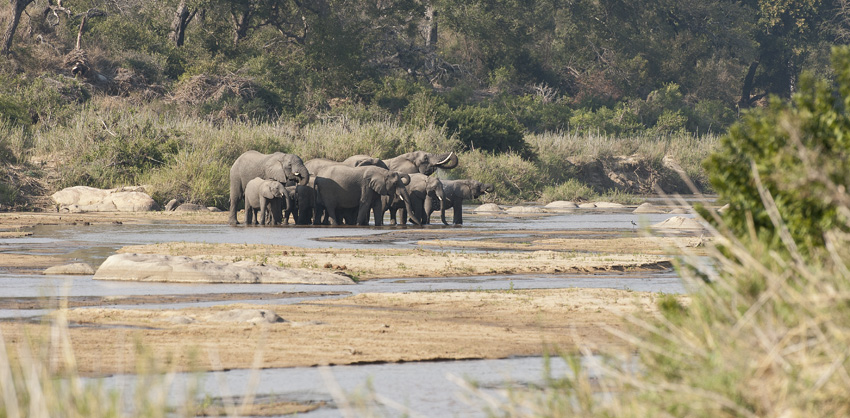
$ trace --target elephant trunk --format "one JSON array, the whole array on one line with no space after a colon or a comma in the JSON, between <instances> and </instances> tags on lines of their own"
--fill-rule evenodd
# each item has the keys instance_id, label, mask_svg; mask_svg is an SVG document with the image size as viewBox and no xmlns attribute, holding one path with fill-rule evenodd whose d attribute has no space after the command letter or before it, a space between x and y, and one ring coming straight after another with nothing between
<instances>
[{"instance_id":1,"label":"elephant trunk","mask_svg":"<svg viewBox=\"0 0 850 418\"><path fill-rule=\"evenodd\" d=\"M457 155L453 152L451 152L447 154L441 154L437 157L439 157L439 161L436 165L440 168L445 169L452 169L458 166L459 161Z\"/></svg>"},{"instance_id":2,"label":"elephant trunk","mask_svg":"<svg viewBox=\"0 0 850 418\"><path fill-rule=\"evenodd\" d=\"M446 199L444 198L439 198L440 204L440 214L441 220L444 225L449 225L447 221L445 216L446 208Z\"/></svg>"},{"instance_id":3,"label":"elephant trunk","mask_svg":"<svg viewBox=\"0 0 850 418\"><path fill-rule=\"evenodd\" d=\"M416 225L422 225L421 221L411 205L410 198L405 188L400 186L395 193L401 198L404 203L405 207L410 218Z\"/></svg>"}]
</instances>

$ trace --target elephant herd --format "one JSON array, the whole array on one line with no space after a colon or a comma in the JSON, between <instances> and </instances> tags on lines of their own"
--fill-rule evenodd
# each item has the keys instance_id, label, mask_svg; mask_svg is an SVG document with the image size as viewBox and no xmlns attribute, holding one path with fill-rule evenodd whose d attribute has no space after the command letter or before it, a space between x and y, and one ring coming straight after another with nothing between
<instances>
[{"instance_id":1,"label":"elephant herd","mask_svg":"<svg viewBox=\"0 0 850 418\"><path fill-rule=\"evenodd\" d=\"M462 202L493 191L493 186L473 180L443 180L431 176L437 168L451 169L459 165L456 153L438 154L416 151L383 160L364 155L355 155L341 162L325 159L314 159L304 162L297 155L281 153L265 154L249 150L236 159L230 171L230 205L229 224L234 225L239 223L237 219L238 204L244 197L246 224L275 225L288 224L291 215L296 225L369 225L369 214L373 214L375 227L383 225L384 212L390 211L391 224L406 224L408 219L418 225L429 224L432 212L439 210L442 223L448 225L444 211L453 207L453 224L462 225Z\"/></svg>"}]
</instances>

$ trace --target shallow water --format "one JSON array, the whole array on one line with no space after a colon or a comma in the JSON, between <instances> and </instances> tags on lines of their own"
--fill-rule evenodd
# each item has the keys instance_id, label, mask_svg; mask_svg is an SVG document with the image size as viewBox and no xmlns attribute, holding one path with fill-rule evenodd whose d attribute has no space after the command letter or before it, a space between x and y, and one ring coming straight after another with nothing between
<instances>
[{"instance_id":1,"label":"shallow water","mask_svg":"<svg viewBox=\"0 0 850 418\"><path fill-rule=\"evenodd\" d=\"M317 291L342 291L354 293L465 290L499 290L545 288L607 288L682 294L685 290L675 272L620 273L585 275L534 275L383 279L366 281L353 286L234 284L191 284L96 281L90 276L44 276L0 271L0 297L183 295L211 293L263 293ZM107 257L125 245L178 241L210 243L278 244L312 248L356 248L415 247L417 242L403 239L371 243L339 241L318 241L322 238L364 236L400 230L406 227L286 227L266 228L220 225L154 224L38 226L31 237L0 240L0 258L5 253L40 254L84 261L96 267ZM347 392L371 383L375 392L426 416L485 416L483 402L479 400L469 405L459 396L460 388L446 379L447 374L475 380L492 396L503 396L493 388L538 383L543 380L544 362L542 358L517 358L501 360L459 361L339 366L330 367L334 380ZM473 229L505 231L502 237L522 237L524 230L604 229L625 230L656 223L677 215L633 214L628 211L577 210L571 213L530 217L465 215L464 230ZM262 369L255 394L276 399L310 402L333 400L318 368ZM216 396L244 396L252 371L232 370L226 372L201 374L201 395ZM162 309L229 304L237 301L213 302L112 306L116 308ZM105 379L106 385L126 389L124 393L132 397L136 377L124 375ZM43 310L0 310L0 318L22 318L43 315ZM185 382L191 375L179 374L174 389L168 394L175 403L184 395ZM316 417L337 417L341 412L331 406L299 416ZM289 304L317 298L282 298L256 302L266 304ZM555 376L567 372L563 360L555 359L552 366ZM452 226L433 225L429 229L456 228ZM390 410L389 416L403 415L400 411Z\"/></svg>"},{"instance_id":2,"label":"shallow water","mask_svg":"<svg viewBox=\"0 0 850 418\"><path fill-rule=\"evenodd\" d=\"M328 368L329 374L323 374L322 370L314 367L304 368L268 369L255 371L242 369L196 375L177 373L172 388L168 393L170 402L177 403L186 396L186 386L194 378L202 395L213 394L241 398L250 391L259 398L270 398L277 401L328 402L329 406L297 416L316 418L341 416L341 411L335 408L329 386L337 383L347 395L366 393L366 384L371 385L374 394L391 400L409 409L412 413L430 417L484 417L487 404L479 397L465 390L449 377L478 384L486 395L505 401L505 389L539 384L544 381L545 361L537 356L505 359L334 366ZM136 376L132 375L117 375L103 379L104 386L118 388L128 397L135 393ZM572 375L562 358L553 358L550 363L551 376L558 377ZM588 376L598 376L598 357L584 357L581 362ZM405 411L384 407L385 416L403 416ZM252 377L256 379L257 385L252 387Z\"/></svg>"}]
</instances>

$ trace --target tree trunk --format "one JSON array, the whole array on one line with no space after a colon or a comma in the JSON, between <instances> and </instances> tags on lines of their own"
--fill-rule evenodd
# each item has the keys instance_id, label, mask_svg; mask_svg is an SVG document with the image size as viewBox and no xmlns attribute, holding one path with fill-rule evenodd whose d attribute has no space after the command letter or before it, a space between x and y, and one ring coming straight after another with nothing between
<instances>
[{"instance_id":1,"label":"tree trunk","mask_svg":"<svg viewBox=\"0 0 850 418\"><path fill-rule=\"evenodd\" d=\"M33 0L9 0L13 7L13 15L11 20L8 25L4 35L2 50L0 52L4 55L8 55L10 51L14 35L20 22L21 15L25 9Z\"/></svg>"},{"instance_id":2,"label":"tree trunk","mask_svg":"<svg viewBox=\"0 0 850 418\"><path fill-rule=\"evenodd\" d=\"M240 40L245 38L249 29L250 25L251 14L250 10L239 15L232 13L233 22L234 26L234 44L238 44Z\"/></svg>"},{"instance_id":3,"label":"tree trunk","mask_svg":"<svg viewBox=\"0 0 850 418\"><path fill-rule=\"evenodd\" d=\"M759 61L755 61L750 64L749 69L745 77L742 89L742 94L738 104L740 108L749 108L751 103L752 90L754 86L754 80L756 71L759 65Z\"/></svg>"},{"instance_id":4,"label":"tree trunk","mask_svg":"<svg viewBox=\"0 0 850 418\"><path fill-rule=\"evenodd\" d=\"M433 7L429 5L426 9L425 15L426 19L426 47L431 50L435 50L437 46L438 35L437 12Z\"/></svg>"},{"instance_id":5,"label":"tree trunk","mask_svg":"<svg viewBox=\"0 0 850 418\"><path fill-rule=\"evenodd\" d=\"M194 17L197 10L190 12L185 0L181 0L179 4L173 21L171 25L171 31L169 35L170 39L174 42L177 47L183 46L185 38L185 31L187 26Z\"/></svg>"}]
</instances>

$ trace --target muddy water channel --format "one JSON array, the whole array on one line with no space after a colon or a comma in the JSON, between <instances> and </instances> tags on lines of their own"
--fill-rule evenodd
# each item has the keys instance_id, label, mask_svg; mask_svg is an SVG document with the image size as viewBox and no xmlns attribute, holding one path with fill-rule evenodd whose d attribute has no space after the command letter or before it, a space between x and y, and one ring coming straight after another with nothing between
<instances>
[{"instance_id":1,"label":"muddy water channel","mask_svg":"<svg viewBox=\"0 0 850 418\"><path fill-rule=\"evenodd\" d=\"M308 285L143 283L98 281L89 276L43 276L38 268L0 269L0 320L35 320L46 312L44 300L64 298L73 306L145 309L169 309L221 305L235 302L259 302L267 305L290 304L351 296L356 294L432 291L585 288L605 288L682 294L685 290L674 271L580 274L535 274L459 277L409 278L401 277L367 280L351 286ZM373 249L378 248L419 248L419 240L406 238L406 231L423 230L403 227L368 228L290 227L263 228L221 225L192 225L154 222L145 224L49 225L34 227L30 237L0 239L0 256L18 254L50 256L70 261L83 261L95 267L123 246L169 242L252 244L276 244L307 248ZM504 387L530 385L543 379L544 363L540 357L510 359L333 366L329 368L331 379L349 392L370 382L375 392L426 416L484 416L481 402L465 403L459 395L460 387L446 381L448 375L475 380L493 394ZM328 376L316 368L293 368L260 370L256 386L251 385L253 371L238 369L199 376L201 394L218 401L229 396L240 398L249 389L260 399L323 405L317 409L298 416L340 416L339 412L328 388ZM534 217L465 216L464 227L428 226L424 231L443 234L447 231L486 231L490 237L521 241L530 231L576 230L589 231L632 231L637 227L658 223L675 215L664 214L638 215L623 211L589 211ZM108 377L106 384L124 388L135 384L132 374ZM552 370L556 375L566 370L561 362L556 360ZM473 240L476 236L457 236L455 240ZM170 392L176 401L181 395L180 389ZM190 375L179 375L177 386ZM451 251L476 251L468 249L442 248ZM390 415L403 415L403 411L394 410Z\"/></svg>"}]
</instances>

